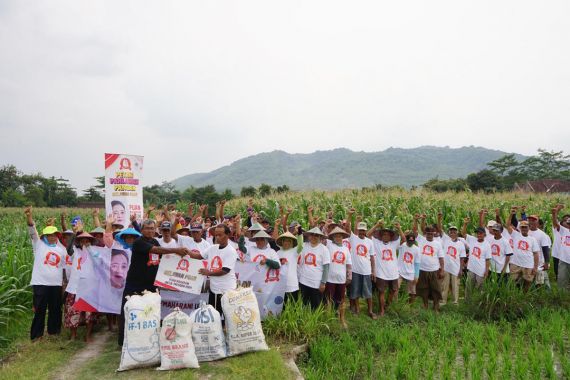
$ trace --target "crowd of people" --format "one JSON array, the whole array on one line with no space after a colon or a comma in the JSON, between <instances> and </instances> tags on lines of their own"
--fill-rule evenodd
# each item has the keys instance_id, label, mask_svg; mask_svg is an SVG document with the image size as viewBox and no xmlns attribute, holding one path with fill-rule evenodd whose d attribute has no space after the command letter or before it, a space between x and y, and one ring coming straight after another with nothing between
<instances>
[{"instance_id":1,"label":"crowd of people","mask_svg":"<svg viewBox=\"0 0 570 380\"><path fill-rule=\"evenodd\" d=\"M290 302L299 298L314 309L325 303L337 309L341 324L346 327L345 306L348 295L351 313L360 314L360 299L365 299L369 318L376 319L384 314L388 305L396 299L403 282L411 304L419 296L426 309L432 300L434 311L449 301L459 303L460 279L466 277L465 297L469 298L492 274L502 282L515 281L526 291L532 285L551 287L548 273L552 255L553 271L559 288L570 291L570 214L559 216L564 205L558 205L551 209L552 231L545 231L544 222L535 214L527 215L524 207L512 207L506 219L502 220L499 209L491 219L485 209L479 211L479 220L464 219L461 227L450 225L444 229L442 212L437 215L437 223L428 225L426 214L414 214L412 225L406 230L398 223L388 226L381 220L369 227L353 208L346 210L344 219L334 221L331 212L321 219L312 206L307 209L308 224L304 227L297 221L288 222L293 209L281 209L281 216L273 222L257 214L250 199L243 223L241 214L229 215L224 213L225 202L218 203L215 216L207 216L207 206L201 206L195 211L191 204L185 214L170 207L158 210L151 206L145 213L145 219L139 224L133 216L129 221L111 214L101 224L98 210L93 211L93 229L86 232L81 217L72 217L70 230L67 215L61 215L61 233L56 226L55 219L49 219L39 235L30 206L24 210L33 246L34 258L32 277L34 315L30 335L32 340L40 339L44 334L46 314L48 334L60 334L62 325L70 330L72 339L76 337L78 326L86 324L86 340L90 340L93 327L99 317L98 313L75 310L74 305L81 268L81 257L73 252L93 246L112 247L111 283L124 290L122 296L123 306L128 295L157 290L154 283L162 255L174 254L207 261L208 265L198 271L208 278L209 303L221 313L221 295L237 286L234 268L237 261L251 261L273 269L288 264L284 308ZM125 320L122 308L118 319L118 343L122 346ZM108 329L116 329L117 315L107 314ZM373 288L377 289L378 309L374 311ZM553 242L547 232L552 232Z\"/></svg>"}]
</instances>

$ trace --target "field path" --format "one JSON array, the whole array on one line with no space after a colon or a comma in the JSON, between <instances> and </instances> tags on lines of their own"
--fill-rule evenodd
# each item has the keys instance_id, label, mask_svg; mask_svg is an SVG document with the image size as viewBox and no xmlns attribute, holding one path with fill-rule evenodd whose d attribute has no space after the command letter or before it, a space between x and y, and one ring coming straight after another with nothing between
<instances>
[{"instance_id":1,"label":"field path","mask_svg":"<svg viewBox=\"0 0 570 380\"><path fill-rule=\"evenodd\" d=\"M51 378L55 380L62 380L75 379L79 369L83 366L90 360L102 353L107 341L112 335L110 331L104 331L93 335L93 341L77 352L65 364L61 370L54 374Z\"/></svg>"}]
</instances>

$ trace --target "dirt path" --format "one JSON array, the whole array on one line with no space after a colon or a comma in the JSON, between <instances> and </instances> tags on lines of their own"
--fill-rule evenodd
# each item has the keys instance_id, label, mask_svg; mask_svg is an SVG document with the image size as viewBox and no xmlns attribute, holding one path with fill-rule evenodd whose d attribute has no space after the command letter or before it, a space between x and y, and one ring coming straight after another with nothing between
<instances>
[{"instance_id":1,"label":"dirt path","mask_svg":"<svg viewBox=\"0 0 570 380\"><path fill-rule=\"evenodd\" d=\"M60 380L74 379L79 369L87 363L91 359L95 357L102 352L108 339L113 335L107 331L102 331L94 335L93 341L80 350L70 358L70 359L61 370L56 373L50 378Z\"/></svg>"}]
</instances>

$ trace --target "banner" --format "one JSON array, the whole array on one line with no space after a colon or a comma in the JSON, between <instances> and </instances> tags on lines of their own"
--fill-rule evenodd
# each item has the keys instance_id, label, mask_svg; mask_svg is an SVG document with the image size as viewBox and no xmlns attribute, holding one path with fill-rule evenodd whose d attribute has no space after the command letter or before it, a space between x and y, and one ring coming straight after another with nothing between
<instances>
[{"instance_id":1,"label":"banner","mask_svg":"<svg viewBox=\"0 0 570 380\"><path fill-rule=\"evenodd\" d=\"M122 297L129 265L129 257L127 252L121 249L114 249L103 247L91 246L84 249L75 248L75 254L80 255L81 259L80 263L81 267L81 271L76 273L80 274L76 295L76 301L72 308L80 311L99 312L105 313L120 314Z\"/></svg>"},{"instance_id":2,"label":"banner","mask_svg":"<svg viewBox=\"0 0 570 380\"><path fill-rule=\"evenodd\" d=\"M205 267L202 260L193 259L188 256L182 257L175 254L162 255L154 285L162 288L196 294L200 294L203 286L204 276L198 273L199 269Z\"/></svg>"},{"instance_id":3,"label":"banner","mask_svg":"<svg viewBox=\"0 0 570 380\"><path fill-rule=\"evenodd\" d=\"M161 300L161 319L163 319L177 307L186 314L190 315L194 310L198 309L201 301L208 302L209 293L193 294L184 292L164 290L160 290Z\"/></svg>"},{"instance_id":4,"label":"banner","mask_svg":"<svg viewBox=\"0 0 570 380\"><path fill-rule=\"evenodd\" d=\"M143 217L143 187L141 183L143 167L143 156L105 153L105 201L106 215L113 214L115 218L116 223L122 225L126 228L130 223L130 216L135 213L137 221L141 221Z\"/></svg>"},{"instance_id":5,"label":"banner","mask_svg":"<svg viewBox=\"0 0 570 380\"><path fill-rule=\"evenodd\" d=\"M284 295L286 289L287 273L289 268L287 264L283 265L278 269L273 269L251 262L243 262L237 261L235 268L236 275L238 282L238 286L247 287L251 287L257 299L260 311L261 318L264 319L269 315L279 315L283 308Z\"/></svg>"}]
</instances>

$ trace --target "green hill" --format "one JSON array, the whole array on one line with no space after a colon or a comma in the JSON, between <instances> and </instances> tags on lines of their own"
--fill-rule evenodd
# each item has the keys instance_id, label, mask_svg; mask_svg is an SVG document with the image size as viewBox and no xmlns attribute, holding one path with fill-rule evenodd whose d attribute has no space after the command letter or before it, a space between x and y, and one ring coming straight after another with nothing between
<instances>
[{"instance_id":1,"label":"green hill","mask_svg":"<svg viewBox=\"0 0 570 380\"><path fill-rule=\"evenodd\" d=\"M182 190L190 186L199 187L212 184L219 190L228 188L237 193L244 186L259 186L262 182L275 186L286 184L292 189L324 189L357 188L378 184L387 185L401 185L407 187L414 185L420 185L429 179L437 176L442 179L461 177L485 168L487 163L503 156L505 152L473 146L458 148L423 146L410 149L392 148L379 152L356 152L343 148L326 151L318 151L308 154L291 154L281 151L262 153L244 158L208 173L199 173L187 175L171 181L175 187Z\"/></svg>"}]
</instances>

